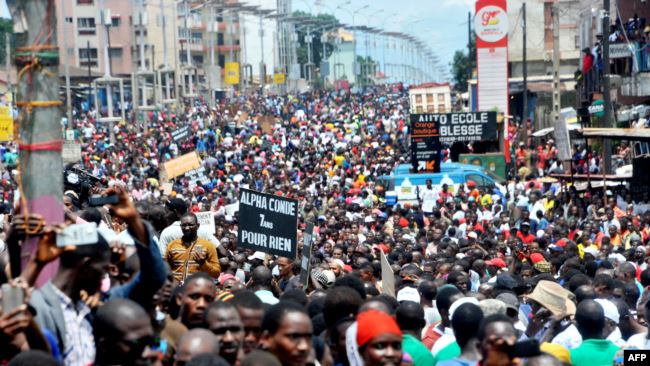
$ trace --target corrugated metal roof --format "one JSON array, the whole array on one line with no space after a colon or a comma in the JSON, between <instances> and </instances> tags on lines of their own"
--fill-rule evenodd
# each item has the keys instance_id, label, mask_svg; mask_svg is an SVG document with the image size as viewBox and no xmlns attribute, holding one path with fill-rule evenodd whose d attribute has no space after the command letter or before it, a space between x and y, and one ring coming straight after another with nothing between
<instances>
[{"instance_id":1,"label":"corrugated metal roof","mask_svg":"<svg viewBox=\"0 0 650 366\"><path fill-rule=\"evenodd\" d=\"M595 137L614 138L638 140L650 140L650 129L646 128L583 128L582 131L583 136L588 137Z\"/></svg>"}]
</instances>

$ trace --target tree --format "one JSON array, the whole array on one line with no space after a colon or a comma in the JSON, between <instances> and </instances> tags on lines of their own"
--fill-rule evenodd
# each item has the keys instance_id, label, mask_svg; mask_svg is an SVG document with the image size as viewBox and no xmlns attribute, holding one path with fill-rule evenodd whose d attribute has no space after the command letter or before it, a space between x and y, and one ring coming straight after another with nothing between
<instances>
[{"instance_id":1,"label":"tree","mask_svg":"<svg viewBox=\"0 0 650 366\"><path fill-rule=\"evenodd\" d=\"M311 26L310 31L312 38L312 42L311 46L312 52L312 63L318 66L323 60L323 45L321 41L321 38L324 32L322 26L331 24L331 29L340 23L337 18L329 14L321 14L315 15L300 11L295 11L293 14L294 17L299 17L304 18L307 20L316 20L320 23ZM306 38L308 29L307 26L302 26L297 29L298 41L297 56L299 64L307 64L309 59ZM334 49L333 45L329 43L326 43L325 48L327 55L331 55Z\"/></svg>"},{"instance_id":2,"label":"tree","mask_svg":"<svg viewBox=\"0 0 650 366\"><path fill-rule=\"evenodd\" d=\"M457 91L464 92L468 91L468 79L472 72L474 67L474 62L476 53L475 42L475 36L473 36L468 48L470 56L468 56L466 50L457 50L454 55L453 60L450 64L454 86Z\"/></svg>"},{"instance_id":3,"label":"tree","mask_svg":"<svg viewBox=\"0 0 650 366\"><path fill-rule=\"evenodd\" d=\"M6 33L13 34L13 25L12 20L0 18L0 65L5 65L6 47ZM14 45L12 43L12 49L11 53L13 54Z\"/></svg>"}]
</instances>

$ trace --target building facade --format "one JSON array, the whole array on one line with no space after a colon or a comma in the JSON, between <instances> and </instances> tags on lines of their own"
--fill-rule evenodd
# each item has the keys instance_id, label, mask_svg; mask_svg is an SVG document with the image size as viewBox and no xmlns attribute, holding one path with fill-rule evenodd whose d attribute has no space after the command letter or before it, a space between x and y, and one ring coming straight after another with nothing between
<instances>
[{"instance_id":1,"label":"building facade","mask_svg":"<svg viewBox=\"0 0 650 366\"><path fill-rule=\"evenodd\" d=\"M411 109L411 113L447 113L452 112L451 88L449 83L424 83L410 88L409 95Z\"/></svg>"}]
</instances>

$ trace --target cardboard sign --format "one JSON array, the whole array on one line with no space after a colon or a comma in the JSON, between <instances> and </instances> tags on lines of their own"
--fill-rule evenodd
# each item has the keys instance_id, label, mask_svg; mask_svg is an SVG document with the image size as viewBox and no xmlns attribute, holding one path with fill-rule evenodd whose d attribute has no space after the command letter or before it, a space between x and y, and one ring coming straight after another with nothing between
<instances>
[{"instance_id":1,"label":"cardboard sign","mask_svg":"<svg viewBox=\"0 0 650 366\"><path fill-rule=\"evenodd\" d=\"M182 175L194 169L198 169L201 165L201 161L198 154L196 152L192 152L173 159L167 162L163 163L163 170L166 179L172 179Z\"/></svg>"},{"instance_id":2,"label":"cardboard sign","mask_svg":"<svg viewBox=\"0 0 650 366\"><path fill-rule=\"evenodd\" d=\"M395 279L394 274L385 254L380 250L381 269L382 281L382 293L387 294L393 297L396 297L395 290Z\"/></svg>"},{"instance_id":3,"label":"cardboard sign","mask_svg":"<svg viewBox=\"0 0 650 366\"><path fill-rule=\"evenodd\" d=\"M179 142L184 140L190 136L191 132L191 128L188 124L188 126L184 126L176 130L171 133L173 141L178 143Z\"/></svg>"},{"instance_id":4,"label":"cardboard sign","mask_svg":"<svg viewBox=\"0 0 650 366\"><path fill-rule=\"evenodd\" d=\"M259 117L258 118L258 124L263 132L266 134L271 135L273 132L273 127L275 123L275 117L273 116L261 116Z\"/></svg>"},{"instance_id":5,"label":"cardboard sign","mask_svg":"<svg viewBox=\"0 0 650 366\"><path fill-rule=\"evenodd\" d=\"M238 247L290 258L296 258L297 252L297 244L298 201L242 188L239 200L239 218Z\"/></svg>"},{"instance_id":6,"label":"cardboard sign","mask_svg":"<svg viewBox=\"0 0 650 366\"><path fill-rule=\"evenodd\" d=\"M195 213L196 216L200 227L204 227L209 229L211 233L215 234L216 230L216 229L214 213L209 211L205 211L207 212L201 212Z\"/></svg>"},{"instance_id":7,"label":"cardboard sign","mask_svg":"<svg viewBox=\"0 0 650 366\"><path fill-rule=\"evenodd\" d=\"M310 269L310 261L313 239L313 234L314 224L310 222L307 222L303 236L303 244L301 266L300 278L300 282L304 290L306 290L308 286L309 277Z\"/></svg>"},{"instance_id":8,"label":"cardboard sign","mask_svg":"<svg viewBox=\"0 0 650 366\"><path fill-rule=\"evenodd\" d=\"M14 128L13 119L10 107L6 106L2 106L0 109L0 141L4 142L9 141L14 141Z\"/></svg>"},{"instance_id":9,"label":"cardboard sign","mask_svg":"<svg viewBox=\"0 0 650 366\"><path fill-rule=\"evenodd\" d=\"M169 195L172 193L173 189L173 184L170 182L165 182L161 184L161 187L165 195Z\"/></svg>"},{"instance_id":10,"label":"cardboard sign","mask_svg":"<svg viewBox=\"0 0 650 366\"><path fill-rule=\"evenodd\" d=\"M80 162L82 158L81 149L81 144L67 141L62 144L62 160L64 164Z\"/></svg>"}]
</instances>

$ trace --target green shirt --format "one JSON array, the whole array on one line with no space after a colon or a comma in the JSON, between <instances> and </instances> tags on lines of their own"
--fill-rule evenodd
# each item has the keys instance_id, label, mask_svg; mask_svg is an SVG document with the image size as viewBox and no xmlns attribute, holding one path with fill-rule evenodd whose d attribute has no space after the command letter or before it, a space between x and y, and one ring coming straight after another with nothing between
<instances>
[{"instance_id":1,"label":"green shirt","mask_svg":"<svg viewBox=\"0 0 650 366\"><path fill-rule=\"evenodd\" d=\"M587 339L578 347L570 350L571 364L574 366L611 366L619 348L615 344L608 340L600 339Z\"/></svg>"},{"instance_id":2,"label":"green shirt","mask_svg":"<svg viewBox=\"0 0 650 366\"><path fill-rule=\"evenodd\" d=\"M453 359L454 358L460 356L461 350L457 342L455 341L449 344L440 350L434 357L434 361L432 365L436 365L439 362Z\"/></svg>"},{"instance_id":3,"label":"green shirt","mask_svg":"<svg viewBox=\"0 0 650 366\"><path fill-rule=\"evenodd\" d=\"M430 351L426 347L422 342L413 336L409 334L403 334L403 341L402 345L403 351L409 354L413 360L413 366L428 366L434 364L434 358Z\"/></svg>"}]
</instances>

